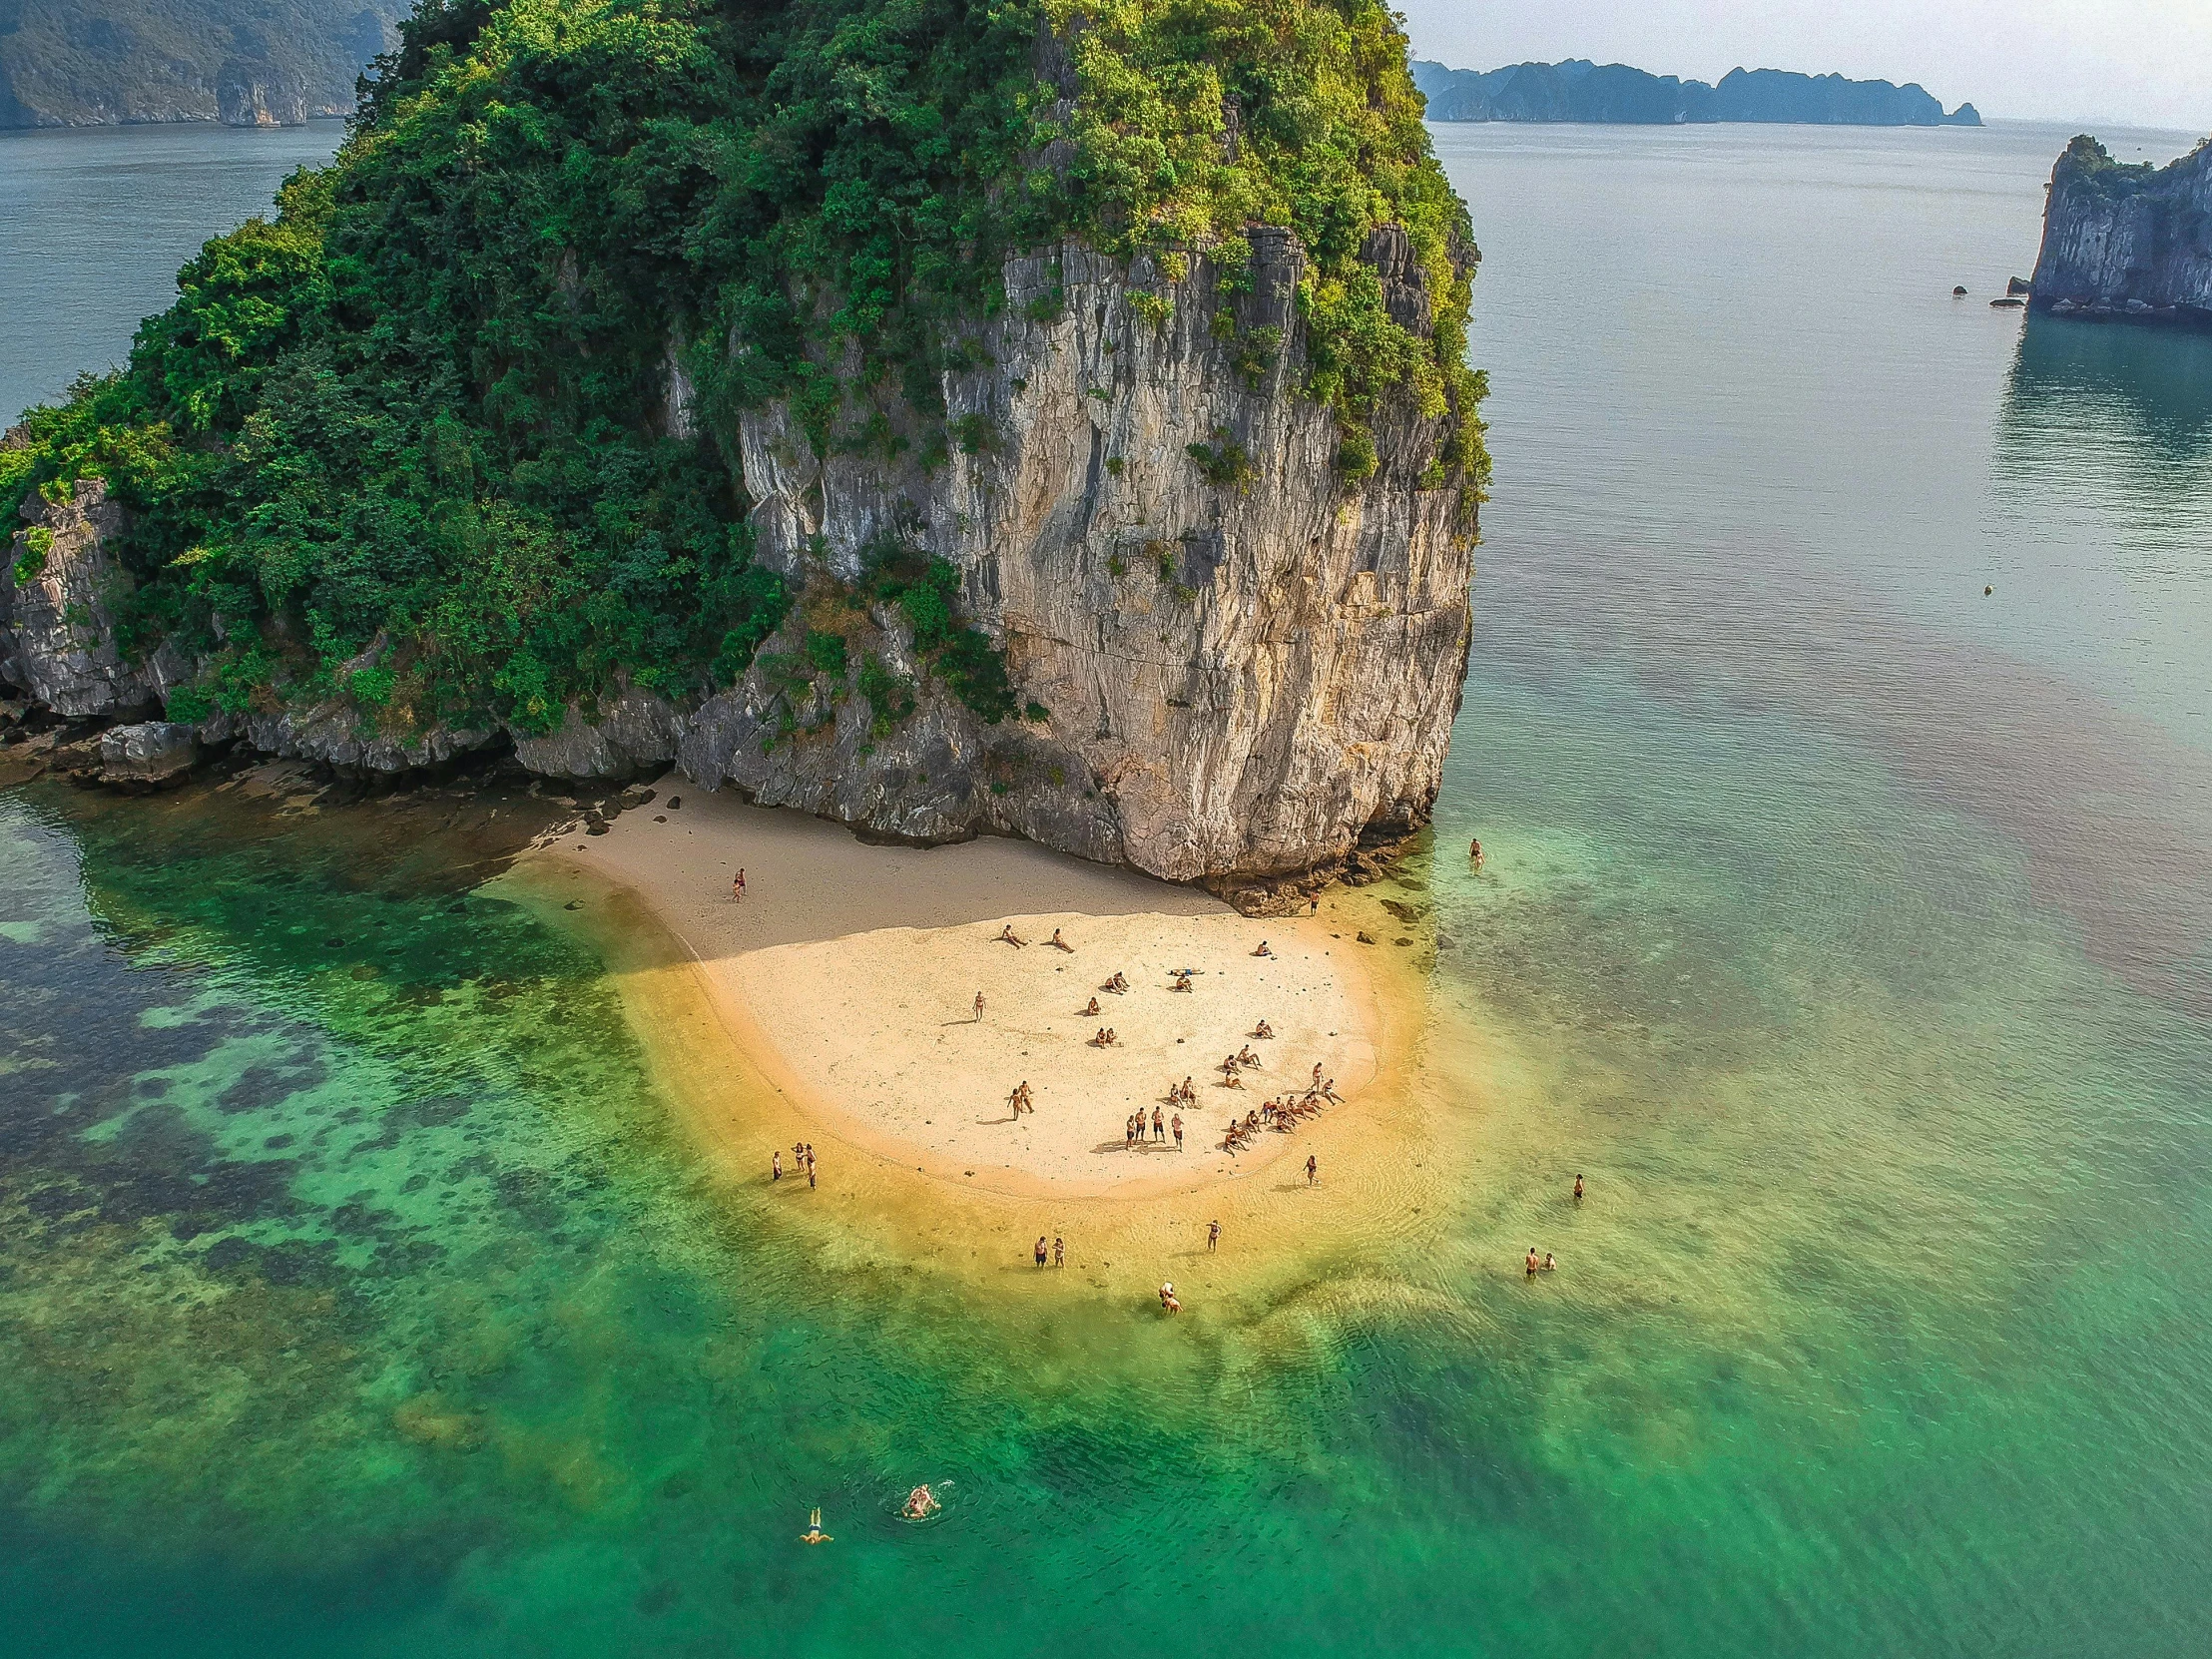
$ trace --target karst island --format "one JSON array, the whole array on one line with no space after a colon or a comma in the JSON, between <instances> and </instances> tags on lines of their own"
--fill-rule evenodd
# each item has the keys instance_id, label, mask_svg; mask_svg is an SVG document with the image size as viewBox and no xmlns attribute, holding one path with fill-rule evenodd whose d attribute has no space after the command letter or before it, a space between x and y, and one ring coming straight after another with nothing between
<instances>
[{"instance_id":1,"label":"karst island","mask_svg":"<svg viewBox=\"0 0 2212 1659\"><path fill-rule=\"evenodd\" d=\"M530 854L538 875L626 892L690 950L730 1039L819 1132L931 1178L1099 1196L1235 1179L1291 1148L1314 1115L1353 1109L1385 1062L1389 918L1347 897L1429 815L1469 653L1471 552L1488 464L1465 336L1477 255L1467 213L1432 158L1398 23L1381 6L889 8L458 0L417 10L371 79L333 164L293 175L269 216L208 244L120 368L31 413L0 448L0 488L22 513L0 589L0 676L71 727L47 764L134 789L250 762L378 786L512 758L556 813ZM814 1181L814 1136L746 1135L742 1103L721 1127L733 1157Z\"/></svg>"}]
</instances>

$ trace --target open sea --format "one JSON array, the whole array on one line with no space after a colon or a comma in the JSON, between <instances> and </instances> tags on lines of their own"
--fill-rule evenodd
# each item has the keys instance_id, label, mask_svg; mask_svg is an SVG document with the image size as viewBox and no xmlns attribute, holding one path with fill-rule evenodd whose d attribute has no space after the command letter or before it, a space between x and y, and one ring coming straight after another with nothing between
<instances>
[{"instance_id":1,"label":"open sea","mask_svg":"<svg viewBox=\"0 0 2212 1659\"><path fill-rule=\"evenodd\" d=\"M1474 332L1496 456L1470 671L1429 856L1404 881L1438 932L1415 1095L1468 1155L1449 1212L1318 1257L1294 1288L1162 1323L1140 1304L999 1298L824 1250L698 1166L586 941L361 813L295 821L31 788L0 797L0 1617L12 1653L58 1655L1156 1654L2133 1657L2203 1651L2212 1590L2212 336L2034 318L1985 303L2032 264L2058 128L1959 130L1435 128L1485 251ZM0 385L10 409L121 353L178 260L335 137L148 130L0 139ZM938 1523L901 1525L898 1498L923 1477L952 1482ZM2123 158L2171 159L2196 135L2106 133ZM1531 1242L1562 1266L1531 1285L1518 1268ZM816 1503L836 1544L794 1543Z\"/></svg>"}]
</instances>

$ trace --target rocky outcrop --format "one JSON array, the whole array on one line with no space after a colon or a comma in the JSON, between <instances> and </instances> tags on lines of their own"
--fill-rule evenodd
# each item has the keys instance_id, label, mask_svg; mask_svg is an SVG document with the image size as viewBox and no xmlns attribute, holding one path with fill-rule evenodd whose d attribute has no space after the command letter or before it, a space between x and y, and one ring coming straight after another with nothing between
<instances>
[{"instance_id":1,"label":"rocky outcrop","mask_svg":"<svg viewBox=\"0 0 2212 1659\"><path fill-rule=\"evenodd\" d=\"M99 737L103 782L113 785L157 785L172 782L188 775L200 757L193 726L167 722L147 722L111 728Z\"/></svg>"},{"instance_id":2,"label":"rocky outcrop","mask_svg":"<svg viewBox=\"0 0 2212 1659\"><path fill-rule=\"evenodd\" d=\"M916 688L916 711L889 729L864 700L794 688L774 641L741 685L693 714L678 757L689 776L887 833L928 839L1006 831L1178 880L1300 870L1347 852L1370 827L1418 823L1434 799L1468 648L1470 559L1454 489L1421 486L1443 431L1403 398L1388 399L1374 423L1379 470L1355 486L1338 473L1339 427L1330 411L1304 395L1304 325L1295 300L1304 255L1289 232L1254 230L1249 292L1225 293L1203 259L1178 279L1143 261L1130 271L1077 245L1006 264L1004 308L973 342L987 367L945 377L944 394L959 449L932 470L910 448L893 460L839 446L819 458L787 407L742 416L738 438L760 556L796 581L860 578L872 550L904 542L952 562L965 610L1003 646L1016 688L1042 717L987 726L923 675L896 620L879 611L864 645ZM1394 314L1426 321L1429 301L1400 233L1383 232L1368 245Z\"/></svg>"},{"instance_id":3,"label":"rocky outcrop","mask_svg":"<svg viewBox=\"0 0 2212 1659\"><path fill-rule=\"evenodd\" d=\"M1375 411L1373 472L1348 478L1337 416L1306 394L1306 326L1297 301L1305 255L1289 232L1258 229L1238 282L1201 258L1179 272L1109 261L1077 243L1005 264L1005 305L962 342L967 367L943 376L944 420L886 410L905 445L813 444L791 407L770 404L712 435L740 458L759 559L784 575L800 602L736 687L686 707L633 688L570 711L552 734L409 727L342 694L310 707L212 715L193 736L363 773L429 767L510 736L524 767L564 780L619 780L675 763L698 784L836 819L866 833L933 842L1004 832L1173 879L1236 884L1314 868L1424 820L1437 789L1470 641L1471 521L1436 461L1446 426L1397 393ZM93 714L150 702L194 678L174 652L136 670L118 657L100 594L128 579L100 545L121 526L98 481L84 481L73 505L38 508L55 529L48 567L0 615L16 645L0 671L58 712ZM1002 653L1019 713L988 722L954 692L953 677L875 576L885 562L944 560L957 575L957 611ZM1393 318L1425 331L1435 306L1407 238L1385 227L1365 246ZM672 351L665 429L684 432L709 419ZM332 677L342 687L376 664L381 640Z\"/></svg>"},{"instance_id":4,"label":"rocky outcrop","mask_svg":"<svg viewBox=\"0 0 2212 1659\"><path fill-rule=\"evenodd\" d=\"M589 718L575 705L568 708L562 725L551 734L535 735L511 730L516 758L526 769L543 776L579 782L602 780L618 782L664 770L677 756L685 719L675 704L649 693L630 688L613 697L601 699Z\"/></svg>"},{"instance_id":5,"label":"rocky outcrop","mask_svg":"<svg viewBox=\"0 0 2212 1659\"><path fill-rule=\"evenodd\" d=\"M24 690L35 703L65 717L107 716L159 707L161 686L153 667L127 663L117 645L112 605L133 589L133 578L111 555L108 544L120 528L123 514L100 479L83 479L65 500L51 502L33 493L19 509L28 525L14 534L5 567L0 569L0 680Z\"/></svg>"},{"instance_id":6,"label":"rocky outcrop","mask_svg":"<svg viewBox=\"0 0 2212 1659\"><path fill-rule=\"evenodd\" d=\"M2075 138L2054 167L2047 201L2042 246L2031 284L2031 306L2060 315L2115 316L2212 324L2212 140L2165 168L2118 164L2094 138Z\"/></svg>"}]
</instances>

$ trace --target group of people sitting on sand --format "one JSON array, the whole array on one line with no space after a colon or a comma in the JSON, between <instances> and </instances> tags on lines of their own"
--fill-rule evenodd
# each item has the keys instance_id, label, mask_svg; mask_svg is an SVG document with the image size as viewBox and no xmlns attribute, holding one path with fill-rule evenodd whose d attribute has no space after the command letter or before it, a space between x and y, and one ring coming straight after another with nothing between
<instances>
[{"instance_id":1,"label":"group of people sitting on sand","mask_svg":"<svg viewBox=\"0 0 2212 1659\"><path fill-rule=\"evenodd\" d=\"M1155 1105L1150 1114L1150 1137L1152 1142L1164 1144L1171 1130L1177 1151L1183 1150L1184 1126L1180 1112L1176 1113L1171 1121L1164 1118L1160 1107ZM1146 1143L1147 1118L1144 1110L1140 1109L1125 1119L1125 1150L1132 1150Z\"/></svg>"},{"instance_id":2,"label":"group of people sitting on sand","mask_svg":"<svg viewBox=\"0 0 2212 1659\"><path fill-rule=\"evenodd\" d=\"M1101 1027L1089 1042L1089 1046L1104 1047L1117 1045L1119 1039L1113 1027Z\"/></svg>"},{"instance_id":3,"label":"group of people sitting on sand","mask_svg":"<svg viewBox=\"0 0 2212 1659\"><path fill-rule=\"evenodd\" d=\"M1016 1120L1024 1110L1033 1114L1035 1110L1031 1086L1027 1080L1023 1080L1009 1095L1008 1101Z\"/></svg>"},{"instance_id":4,"label":"group of people sitting on sand","mask_svg":"<svg viewBox=\"0 0 2212 1659\"><path fill-rule=\"evenodd\" d=\"M1115 994L1127 994L1129 986L1123 973L1117 970L1110 978L1099 986L1100 990Z\"/></svg>"},{"instance_id":5,"label":"group of people sitting on sand","mask_svg":"<svg viewBox=\"0 0 2212 1659\"><path fill-rule=\"evenodd\" d=\"M1241 1118L1233 1118L1225 1129L1223 1149L1234 1154L1247 1145L1264 1129L1292 1133L1299 1122L1318 1113L1325 1103L1342 1104L1342 1099L1334 1092L1334 1078L1323 1078L1317 1064L1313 1084L1303 1092L1288 1092L1249 1111Z\"/></svg>"}]
</instances>

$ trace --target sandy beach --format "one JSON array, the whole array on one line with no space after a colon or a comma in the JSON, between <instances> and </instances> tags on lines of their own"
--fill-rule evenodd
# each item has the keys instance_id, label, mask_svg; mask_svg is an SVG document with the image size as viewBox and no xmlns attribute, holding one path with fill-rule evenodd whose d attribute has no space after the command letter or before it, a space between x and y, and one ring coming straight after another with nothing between
<instances>
[{"instance_id":1,"label":"sandy beach","mask_svg":"<svg viewBox=\"0 0 2212 1659\"><path fill-rule=\"evenodd\" d=\"M1312 1136L1266 1132L1235 1156L1222 1151L1224 1125L1275 1095L1308 1087L1317 1064L1342 1100L1323 1115L1356 1114L1379 1071L1377 990L1340 918L1248 920L1205 893L998 838L932 848L866 845L837 825L677 788L618 818L606 835L549 838L538 861L550 880L564 867L633 893L690 954L727 1036L807 1124L925 1176L1008 1195L1141 1198L1237 1180L1276 1162ZM1150 1108L1174 1117L1167 1090L1190 1076L1199 1104L1184 1108L1185 1146L1150 1138ZM1263 1062L1227 1086L1222 1061L1247 1049ZM1147 1141L1128 1147L1124 1123L1146 1110ZM1027 1080L1035 1109L1016 1116L1007 1097ZM766 1163L774 1141L747 1150L725 1135L732 1154ZM1191 991L1176 992L1170 970L1188 968ZM732 876L744 868L748 895L732 900ZM1092 1042L1101 1027L1114 1028L1113 1045ZM1100 988L1118 971L1125 993ZM1263 1018L1276 1035L1251 1036Z\"/></svg>"}]
</instances>

